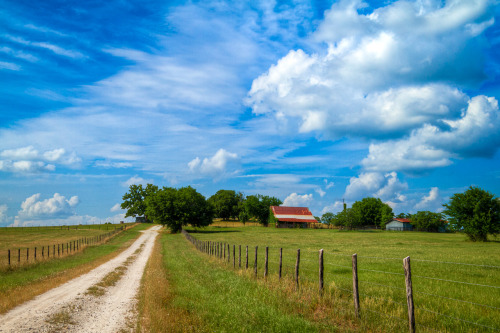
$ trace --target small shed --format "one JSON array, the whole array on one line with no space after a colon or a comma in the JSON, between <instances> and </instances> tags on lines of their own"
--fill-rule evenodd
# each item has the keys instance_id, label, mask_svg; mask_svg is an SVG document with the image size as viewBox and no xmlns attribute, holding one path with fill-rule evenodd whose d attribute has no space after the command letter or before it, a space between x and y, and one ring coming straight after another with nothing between
<instances>
[{"instance_id":1,"label":"small shed","mask_svg":"<svg viewBox=\"0 0 500 333\"><path fill-rule=\"evenodd\" d=\"M292 228L296 227L305 228L311 227L313 224L317 224L318 222L307 207L297 207L275 206L271 206L272 216L277 228Z\"/></svg>"},{"instance_id":2,"label":"small shed","mask_svg":"<svg viewBox=\"0 0 500 333\"><path fill-rule=\"evenodd\" d=\"M413 227L410 220L405 218L394 218L386 224L386 230L401 231L409 231L413 230Z\"/></svg>"}]
</instances>

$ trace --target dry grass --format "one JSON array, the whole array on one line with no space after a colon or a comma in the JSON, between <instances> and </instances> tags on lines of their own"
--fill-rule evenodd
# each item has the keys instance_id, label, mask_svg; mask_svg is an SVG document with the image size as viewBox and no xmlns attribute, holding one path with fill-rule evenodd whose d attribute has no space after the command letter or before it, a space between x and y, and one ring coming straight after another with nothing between
<instances>
[{"instance_id":1,"label":"dry grass","mask_svg":"<svg viewBox=\"0 0 500 333\"><path fill-rule=\"evenodd\" d=\"M155 243L153 250L146 267L141 283L138 306L139 318L137 322L136 332L203 332L202 326L198 318L195 317L186 310L173 305L175 296L169 283L169 274L166 270L163 261L164 252L161 241L161 237L157 237Z\"/></svg>"},{"instance_id":2,"label":"dry grass","mask_svg":"<svg viewBox=\"0 0 500 333\"><path fill-rule=\"evenodd\" d=\"M135 238L127 241L120 245L120 249L119 250L101 257L91 262L60 272L25 285L19 286L0 294L0 314L5 312L35 297L68 281L88 272L93 269L117 256L131 245L135 240Z\"/></svg>"}]
</instances>

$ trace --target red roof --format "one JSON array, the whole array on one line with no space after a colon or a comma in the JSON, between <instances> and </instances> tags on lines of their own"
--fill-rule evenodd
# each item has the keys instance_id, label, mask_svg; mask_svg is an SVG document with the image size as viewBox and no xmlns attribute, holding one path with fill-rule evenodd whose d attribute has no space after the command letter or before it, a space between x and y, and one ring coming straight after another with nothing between
<instances>
[{"instance_id":1,"label":"red roof","mask_svg":"<svg viewBox=\"0 0 500 333\"><path fill-rule=\"evenodd\" d=\"M394 220L404 223L410 223L412 222L408 219L404 218L395 218L392 220Z\"/></svg>"},{"instance_id":2,"label":"red roof","mask_svg":"<svg viewBox=\"0 0 500 333\"><path fill-rule=\"evenodd\" d=\"M275 217L278 221L285 222L300 222L315 223L319 223L314 217L307 207L295 207L275 206L271 206L271 210L272 210Z\"/></svg>"}]
</instances>

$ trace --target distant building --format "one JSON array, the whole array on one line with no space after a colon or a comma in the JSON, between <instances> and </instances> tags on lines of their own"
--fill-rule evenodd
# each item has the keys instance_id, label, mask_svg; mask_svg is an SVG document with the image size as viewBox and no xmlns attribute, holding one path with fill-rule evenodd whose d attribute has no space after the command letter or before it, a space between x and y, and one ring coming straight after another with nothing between
<instances>
[{"instance_id":1,"label":"distant building","mask_svg":"<svg viewBox=\"0 0 500 333\"><path fill-rule=\"evenodd\" d=\"M138 216L135 218L135 222L138 223L144 223L148 222L144 216Z\"/></svg>"},{"instance_id":2,"label":"distant building","mask_svg":"<svg viewBox=\"0 0 500 333\"><path fill-rule=\"evenodd\" d=\"M413 230L413 227L410 220L405 218L393 218L391 221L386 224L386 230L405 231L409 231Z\"/></svg>"},{"instance_id":3,"label":"distant building","mask_svg":"<svg viewBox=\"0 0 500 333\"><path fill-rule=\"evenodd\" d=\"M314 217L307 207L296 207L274 206L270 206L272 214L271 219L275 223L277 228L295 228L293 227L307 228L319 223Z\"/></svg>"}]
</instances>

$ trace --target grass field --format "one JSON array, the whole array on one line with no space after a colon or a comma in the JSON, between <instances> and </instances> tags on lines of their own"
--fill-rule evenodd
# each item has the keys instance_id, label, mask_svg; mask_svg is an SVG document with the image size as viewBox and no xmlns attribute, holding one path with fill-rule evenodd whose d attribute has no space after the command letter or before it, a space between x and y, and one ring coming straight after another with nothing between
<instances>
[{"instance_id":1,"label":"grass field","mask_svg":"<svg viewBox=\"0 0 500 333\"><path fill-rule=\"evenodd\" d=\"M254 227L234 228L222 228L212 227L200 230L188 229L197 239L227 243L236 246L238 256L238 246L242 245L243 258L248 244L250 253L250 265L253 269L254 248L258 245L258 276L262 277L265 247L269 246L269 272L275 275L278 269L279 247L283 248L283 271L287 281L291 281L295 264L297 249L301 249L300 277L302 294L308 290L313 294L317 294L318 278L318 249L325 249L325 285L327 289L327 297L335 298L335 306L330 309L333 313L342 308L348 319L352 318L352 253L358 253L359 290L362 316L359 325L375 330L380 327L393 332L407 329L407 314L404 273L402 263L403 257L411 257L416 322L418 330L473 331L495 331L500 329L500 242L494 240L486 243L468 242L463 234L444 234L409 232L340 232L332 230L303 230ZM225 264L227 269L233 269L232 260ZM266 283L274 289L273 277Z\"/></svg>"},{"instance_id":2,"label":"grass field","mask_svg":"<svg viewBox=\"0 0 500 333\"><path fill-rule=\"evenodd\" d=\"M38 251L37 256L37 261L47 259L47 246L51 246L51 252L53 245L64 244L85 238L90 238L106 234L114 229L122 227L130 227L134 223L128 223L124 224L111 224L91 225L69 226L31 227L0 228L0 271L8 266L8 250L11 249L11 259L12 265L18 265L18 254L21 254L20 265L31 264L34 262L34 251L36 246ZM45 247L44 257L41 256L42 247ZM29 261L26 260L27 249L29 249Z\"/></svg>"},{"instance_id":3,"label":"grass field","mask_svg":"<svg viewBox=\"0 0 500 333\"><path fill-rule=\"evenodd\" d=\"M148 224L140 224L128 230L118 234L105 243L100 245L87 247L82 251L72 255L52 260L42 261L15 269L0 272L0 313L3 313L15 306L65 282L88 271L109 260L125 249L140 235L140 231L152 226ZM39 239L43 241L50 240L52 236L60 240L61 234L52 235L48 231L47 234ZM23 235L24 241L30 242L30 238L26 235ZM34 236L39 235L34 232ZM108 231L102 230L103 233ZM59 228L58 232L62 232Z\"/></svg>"}]
</instances>

